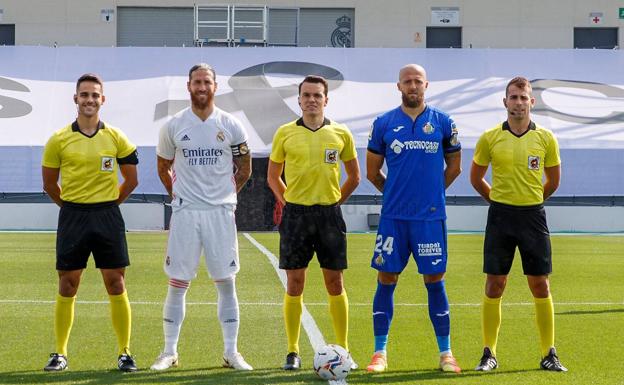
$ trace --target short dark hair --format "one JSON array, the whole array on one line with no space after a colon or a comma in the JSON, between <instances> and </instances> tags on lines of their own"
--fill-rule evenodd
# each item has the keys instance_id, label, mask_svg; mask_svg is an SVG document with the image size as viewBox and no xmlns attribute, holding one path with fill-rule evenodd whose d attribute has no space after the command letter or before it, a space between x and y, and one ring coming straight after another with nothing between
<instances>
[{"instance_id":1,"label":"short dark hair","mask_svg":"<svg viewBox=\"0 0 624 385\"><path fill-rule=\"evenodd\" d=\"M505 96L507 97L510 86L515 86L519 88L528 88L530 93L532 92L532 88L531 84L529 80L523 77L516 77L509 81L509 82L506 87Z\"/></svg>"},{"instance_id":2,"label":"short dark hair","mask_svg":"<svg viewBox=\"0 0 624 385\"><path fill-rule=\"evenodd\" d=\"M299 85L298 90L300 95L303 83L311 83L322 84L324 87L324 93L327 98L328 92L328 83L326 79L320 76L312 75L307 75Z\"/></svg>"},{"instance_id":3,"label":"short dark hair","mask_svg":"<svg viewBox=\"0 0 624 385\"><path fill-rule=\"evenodd\" d=\"M190 80L194 71L201 69L205 70L211 73L214 81L216 81L216 73L214 69L209 64L205 63L198 63L190 68L189 73L189 80Z\"/></svg>"},{"instance_id":4,"label":"short dark hair","mask_svg":"<svg viewBox=\"0 0 624 385\"><path fill-rule=\"evenodd\" d=\"M99 84L103 89L103 82L101 78L97 75L93 73L86 73L79 77L76 83L76 89L77 91L79 87L82 82L93 82Z\"/></svg>"}]
</instances>

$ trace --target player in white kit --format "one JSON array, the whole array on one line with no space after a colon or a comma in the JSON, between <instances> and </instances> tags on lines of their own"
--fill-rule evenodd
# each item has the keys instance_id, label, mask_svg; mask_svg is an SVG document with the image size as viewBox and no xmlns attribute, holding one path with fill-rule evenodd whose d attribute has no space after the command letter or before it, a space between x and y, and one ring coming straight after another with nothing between
<instances>
[{"instance_id":1,"label":"player in white kit","mask_svg":"<svg viewBox=\"0 0 624 385\"><path fill-rule=\"evenodd\" d=\"M164 370L178 365L177 346L181 327L185 314L185 297L191 280L195 277L203 249L207 270L217 289L218 295L218 316L222 329L224 344L223 366L239 370L253 370L237 350L237 340L239 325L239 309L235 286L235 277L239 269L238 245L234 212L237 201L237 194L251 175L251 158L247 144L247 135L241 123L234 116L214 106L214 98L217 87L215 71L208 64L200 63L190 68L187 86L191 99L191 106L176 114L161 130L157 149L158 173L161 181L172 199L172 213L164 269L169 278L168 293L164 304L163 319L165 347L152 366L152 370Z\"/></svg>"}]
</instances>

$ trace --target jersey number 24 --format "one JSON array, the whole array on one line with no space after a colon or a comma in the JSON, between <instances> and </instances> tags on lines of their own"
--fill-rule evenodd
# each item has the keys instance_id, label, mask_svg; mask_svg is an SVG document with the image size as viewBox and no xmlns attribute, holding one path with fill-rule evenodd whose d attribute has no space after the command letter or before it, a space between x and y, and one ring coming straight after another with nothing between
<instances>
[{"instance_id":1,"label":"jersey number 24","mask_svg":"<svg viewBox=\"0 0 624 385\"><path fill-rule=\"evenodd\" d=\"M381 235L377 235L377 237L374 251L377 253L382 253L382 251L386 253L388 255L392 254L393 250L393 246L394 238L391 236L386 237L385 241L383 240L383 236Z\"/></svg>"}]
</instances>

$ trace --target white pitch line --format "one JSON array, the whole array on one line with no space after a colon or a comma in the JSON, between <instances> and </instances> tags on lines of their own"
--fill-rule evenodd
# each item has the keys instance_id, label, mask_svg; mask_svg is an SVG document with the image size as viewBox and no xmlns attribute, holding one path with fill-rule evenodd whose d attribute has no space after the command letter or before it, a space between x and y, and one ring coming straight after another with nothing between
<instances>
[{"instance_id":1,"label":"white pitch line","mask_svg":"<svg viewBox=\"0 0 624 385\"><path fill-rule=\"evenodd\" d=\"M326 344L323 336L315 321L307 309L305 304L302 305L302 324L312 346L315 351L320 347ZM279 263L278 258L260 243L253 238L250 234L245 232L243 236L267 257L277 274L284 288L286 289L287 279L285 272L279 268Z\"/></svg>"},{"instance_id":2,"label":"white pitch line","mask_svg":"<svg viewBox=\"0 0 624 385\"><path fill-rule=\"evenodd\" d=\"M624 302L555 302L553 306L615 306L624 305ZM54 304L55 300L40 300L18 299L0 299L0 304L32 304L36 305L43 304ZM269 302L239 302L240 305L247 306L283 306L283 303ZM156 301L134 301L130 300L131 305L154 305L161 306L165 303ZM394 303L395 307L427 307L428 303ZM480 307L482 303L451 303L450 307ZM534 306L533 302L515 302L507 303L503 302L501 306ZM206 306L216 306L218 302L203 302L187 302L186 304L192 306ZM103 304L108 305L110 301L100 301L78 300L77 304ZM372 303L349 303L349 306L360 307L371 307ZM306 306L327 306L327 303L307 303Z\"/></svg>"}]
</instances>

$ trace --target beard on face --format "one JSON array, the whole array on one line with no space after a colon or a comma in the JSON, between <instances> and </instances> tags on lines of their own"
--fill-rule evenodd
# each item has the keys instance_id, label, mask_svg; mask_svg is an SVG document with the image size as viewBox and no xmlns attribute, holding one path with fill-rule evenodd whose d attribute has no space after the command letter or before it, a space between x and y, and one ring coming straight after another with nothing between
<instances>
[{"instance_id":1,"label":"beard on face","mask_svg":"<svg viewBox=\"0 0 624 385\"><path fill-rule=\"evenodd\" d=\"M213 98L209 93L205 93L205 98L203 101L198 93L197 93L192 92L190 93L192 105L196 108L199 109L204 109L209 105Z\"/></svg>"},{"instance_id":2,"label":"beard on face","mask_svg":"<svg viewBox=\"0 0 624 385\"><path fill-rule=\"evenodd\" d=\"M526 117L527 113L527 111L522 111L508 110L508 115L510 119L517 120L522 120Z\"/></svg>"},{"instance_id":3,"label":"beard on face","mask_svg":"<svg viewBox=\"0 0 624 385\"><path fill-rule=\"evenodd\" d=\"M416 98L411 98L409 94L402 93L402 101L403 105L409 108L416 108L422 105L423 103L423 97L421 96L416 96Z\"/></svg>"}]
</instances>

